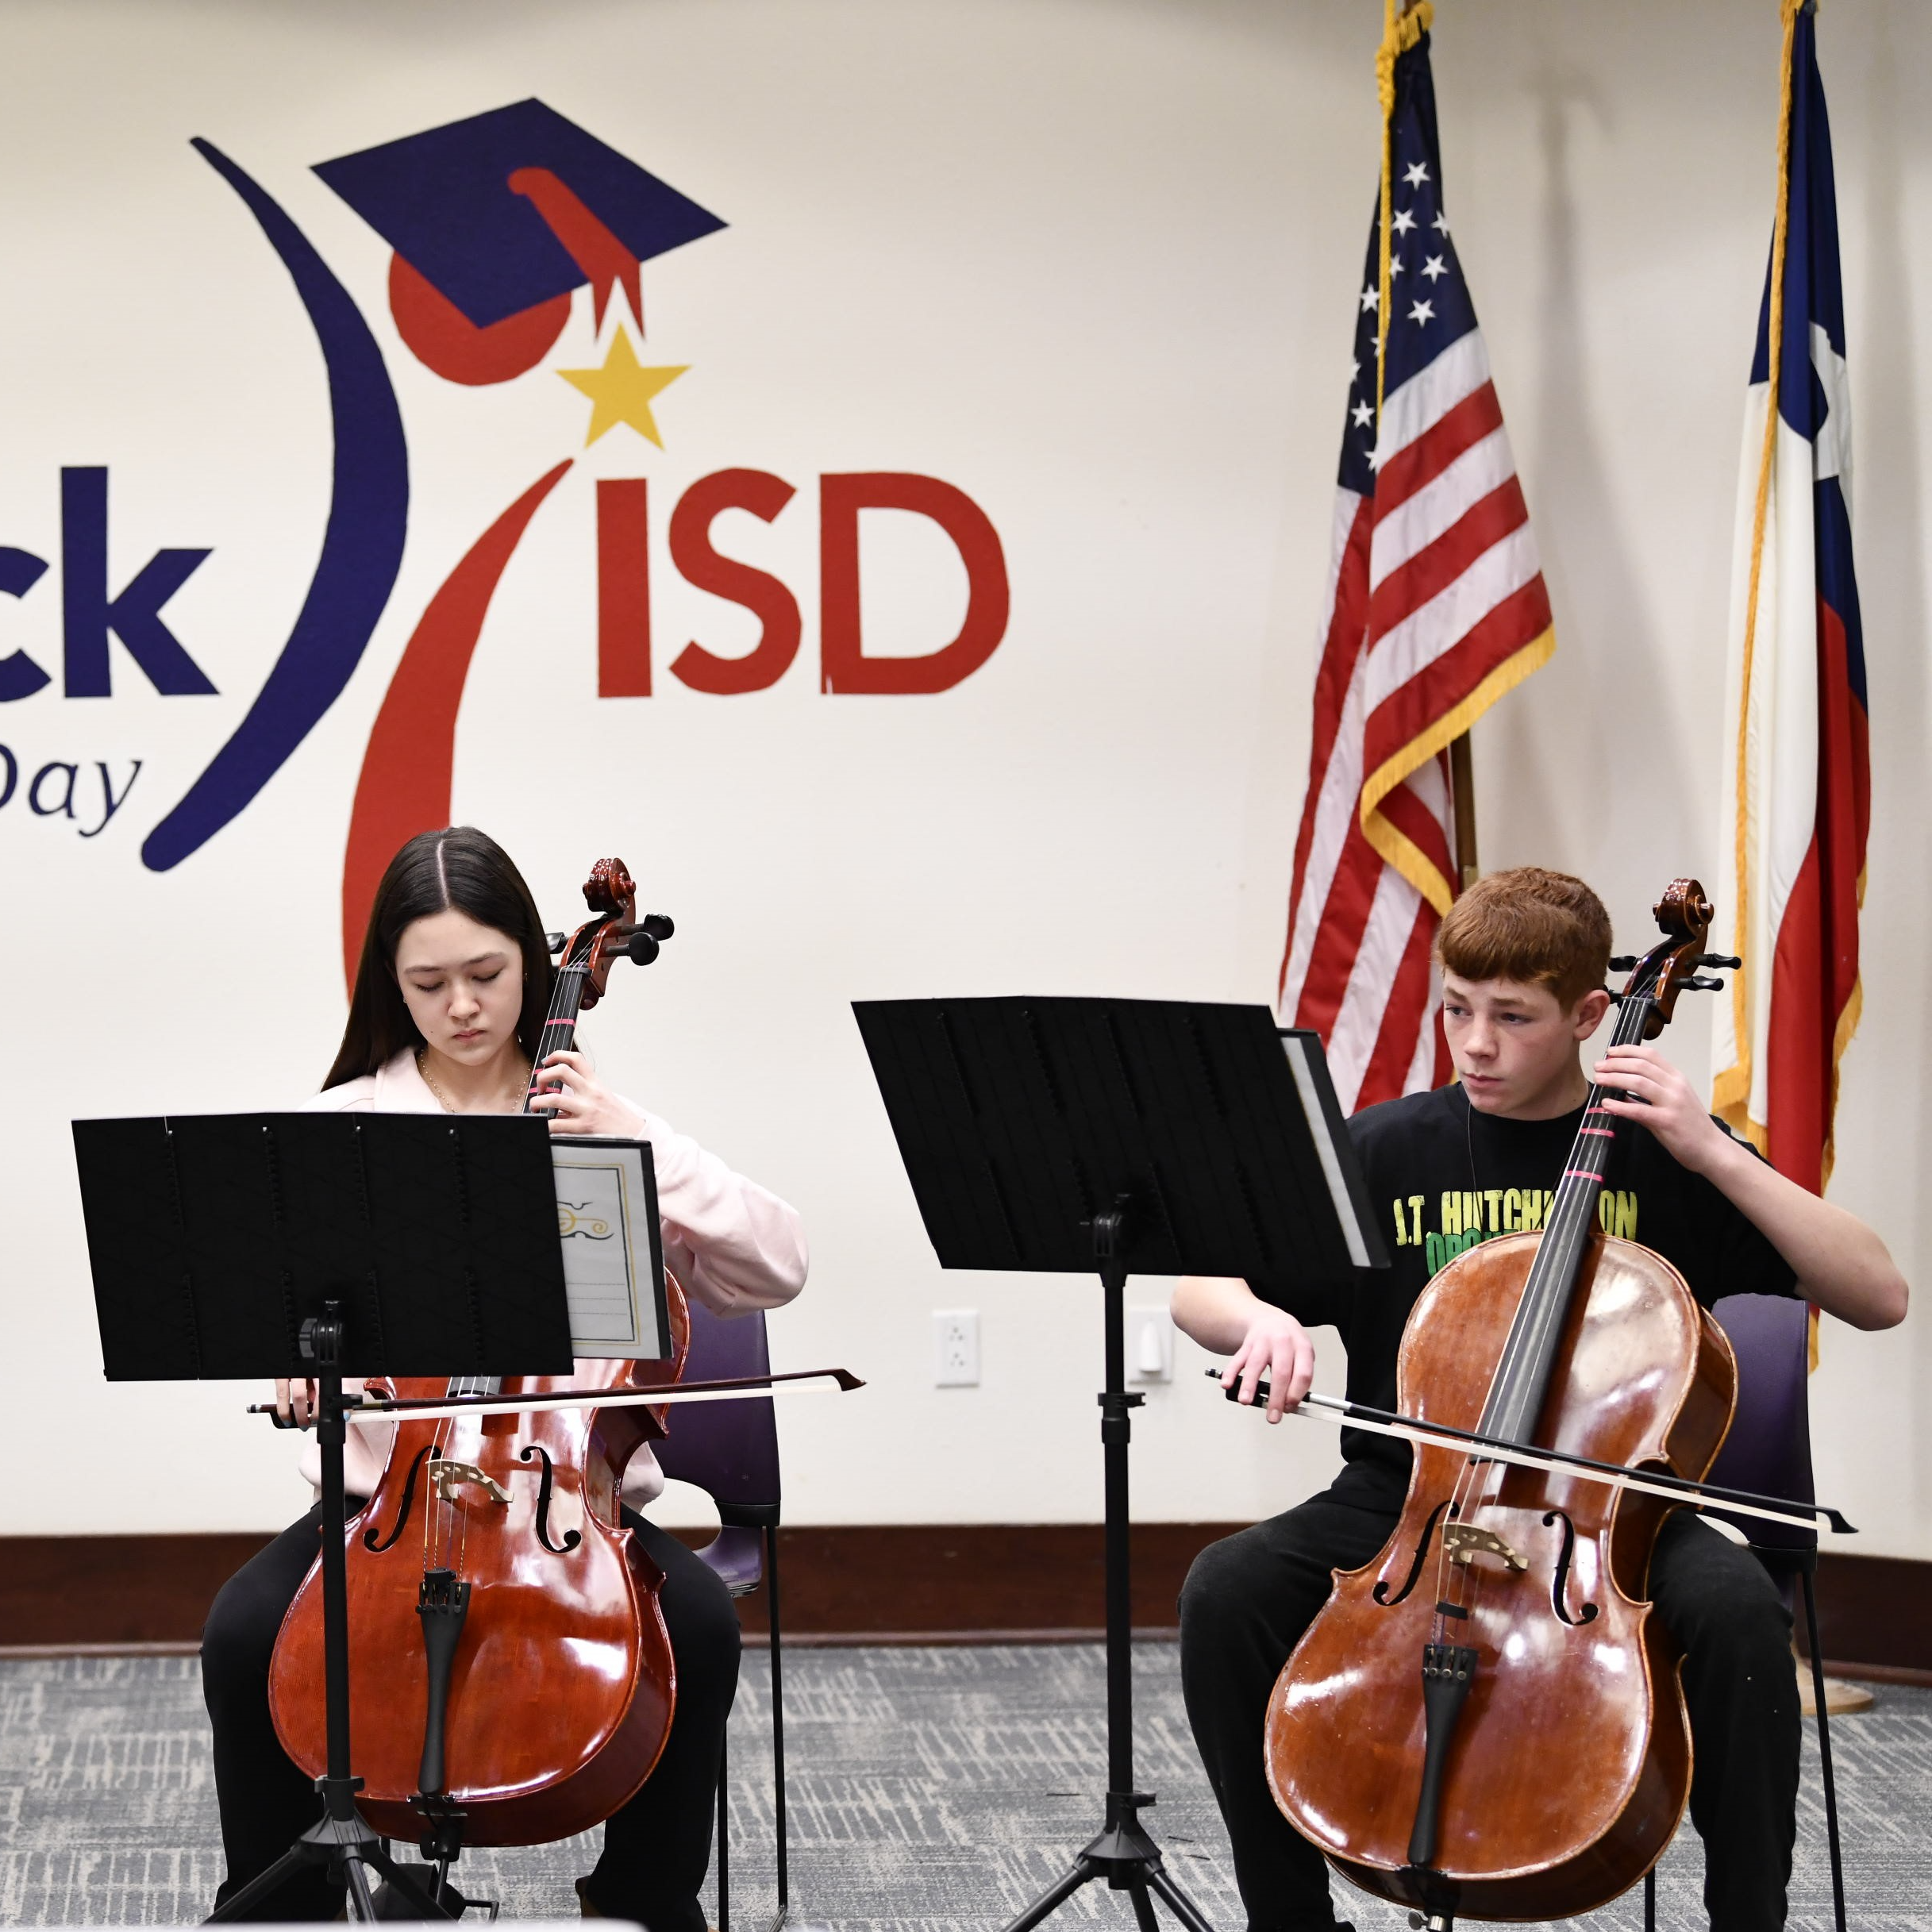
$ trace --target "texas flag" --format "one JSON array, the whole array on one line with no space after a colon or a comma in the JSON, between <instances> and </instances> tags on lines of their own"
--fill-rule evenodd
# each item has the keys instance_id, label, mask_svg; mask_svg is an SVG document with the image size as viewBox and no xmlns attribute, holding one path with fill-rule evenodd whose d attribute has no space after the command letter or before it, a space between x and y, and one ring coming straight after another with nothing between
<instances>
[{"instance_id":1,"label":"texas flag","mask_svg":"<svg viewBox=\"0 0 1932 1932\"><path fill-rule=\"evenodd\" d=\"M1850 531L1851 450L1845 324L1830 135L1810 5L1790 10L1784 110L1789 139L1748 396L1733 579L1716 952L1742 955L1729 1002L1718 1003L1714 1041L1714 1106L1786 1176L1817 1191L1830 1176L1838 1062L1860 1014L1858 933L1869 817L1867 686Z\"/></svg>"}]
</instances>

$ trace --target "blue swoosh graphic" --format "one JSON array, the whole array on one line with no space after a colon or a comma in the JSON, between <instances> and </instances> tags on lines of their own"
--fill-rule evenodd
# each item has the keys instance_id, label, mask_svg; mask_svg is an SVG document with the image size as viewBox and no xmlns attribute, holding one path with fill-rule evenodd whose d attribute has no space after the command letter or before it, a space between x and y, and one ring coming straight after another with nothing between
<instances>
[{"instance_id":1,"label":"blue swoosh graphic","mask_svg":"<svg viewBox=\"0 0 1932 1932\"><path fill-rule=\"evenodd\" d=\"M150 869L165 872L197 850L252 802L341 694L356 667L389 599L402 560L409 500L407 452L398 407L379 347L353 300L279 204L210 142L196 137L191 144L232 187L254 215L292 278L316 332L328 375L334 443L333 494L320 556L306 597L280 655L244 719L183 797L144 841L141 857Z\"/></svg>"}]
</instances>

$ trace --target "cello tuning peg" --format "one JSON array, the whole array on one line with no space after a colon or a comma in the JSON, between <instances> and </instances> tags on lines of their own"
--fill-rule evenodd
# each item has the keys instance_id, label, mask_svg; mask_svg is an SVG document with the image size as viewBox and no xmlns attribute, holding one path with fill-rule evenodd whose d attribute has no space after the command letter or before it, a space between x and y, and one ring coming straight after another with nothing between
<instances>
[{"instance_id":1,"label":"cello tuning peg","mask_svg":"<svg viewBox=\"0 0 1932 1932\"><path fill-rule=\"evenodd\" d=\"M1688 990L1723 991L1725 982L1714 976L1695 976L1680 983Z\"/></svg>"},{"instance_id":2,"label":"cello tuning peg","mask_svg":"<svg viewBox=\"0 0 1932 1932\"><path fill-rule=\"evenodd\" d=\"M665 915L653 914L646 915L633 925L618 929L626 939L626 949L633 963L645 966L657 959L662 944L672 937L675 928L671 918Z\"/></svg>"},{"instance_id":3,"label":"cello tuning peg","mask_svg":"<svg viewBox=\"0 0 1932 1932\"><path fill-rule=\"evenodd\" d=\"M1634 970L1638 964L1637 956L1625 955L1612 956L1607 962L1609 969L1618 972L1630 972Z\"/></svg>"},{"instance_id":4,"label":"cello tuning peg","mask_svg":"<svg viewBox=\"0 0 1932 1932\"><path fill-rule=\"evenodd\" d=\"M1741 969L1743 962L1739 956L1706 954L1699 956L1695 963L1699 968L1715 968L1734 970Z\"/></svg>"},{"instance_id":5,"label":"cello tuning peg","mask_svg":"<svg viewBox=\"0 0 1932 1932\"><path fill-rule=\"evenodd\" d=\"M547 952L552 956L561 953L566 943L566 935L560 931L547 931L545 935L545 941Z\"/></svg>"}]
</instances>

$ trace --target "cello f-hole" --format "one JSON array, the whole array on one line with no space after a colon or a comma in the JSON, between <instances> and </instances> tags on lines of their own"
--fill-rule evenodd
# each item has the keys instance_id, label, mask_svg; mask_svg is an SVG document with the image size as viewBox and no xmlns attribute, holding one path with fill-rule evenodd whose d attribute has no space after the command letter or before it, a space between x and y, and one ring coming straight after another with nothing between
<instances>
[{"instance_id":1,"label":"cello f-hole","mask_svg":"<svg viewBox=\"0 0 1932 1932\"><path fill-rule=\"evenodd\" d=\"M1545 1527L1560 1521L1563 1526L1563 1544L1553 1571L1551 1589L1552 1609L1559 1620L1573 1627L1594 1620L1599 1614L1599 1606L1591 1601L1583 1603L1578 1614L1572 1616L1567 1605L1568 1589L1576 1539L1575 1526L1564 1511L1552 1510L1541 1518Z\"/></svg>"},{"instance_id":2,"label":"cello f-hole","mask_svg":"<svg viewBox=\"0 0 1932 1932\"><path fill-rule=\"evenodd\" d=\"M395 1522L387 1538L378 1541L378 1529L374 1525L364 1533L364 1545L371 1553L383 1553L396 1542L409 1519L418 1476L422 1464L429 1453L429 1445L420 1449L410 1465Z\"/></svg>"},{"instance_id":3,"label":"cello f-hole","mask_svg":"<svg viewBox=\"0 0 1932 1932\"><path fill-rule=\"evenodd\" d=\"M1450 1499L1444 1499L1429 1515L1414 1555L1410 1571L1399 1591L1392 1597L1387 1595L1387 1580L1377 1583L1372 1594L1373 1601L1385 1607L1392 1607L1403 1601L1414 1589L1422 1572L1437 1522L1450 1505Z\"/></svg>"},{"instance_id":4,"label":"cello f-hole","mask_svg":"<svg viewBox=\"0 0 1932 1932\"><path fill-rule=\"evenodd\" d=\"M518 1461L528 1462L533 1455L541 1458L541 1469L535 1517L535 1531L541 1545L548 1553L562 1556L575 1549L581 1541L581 1532L573 1530L566 1531L560 1544L551 1542L548 1530L548 1511L553 1489L552 1459L541 1445L529 1445L519 1453Z\"/></svg>"}]
</instances>

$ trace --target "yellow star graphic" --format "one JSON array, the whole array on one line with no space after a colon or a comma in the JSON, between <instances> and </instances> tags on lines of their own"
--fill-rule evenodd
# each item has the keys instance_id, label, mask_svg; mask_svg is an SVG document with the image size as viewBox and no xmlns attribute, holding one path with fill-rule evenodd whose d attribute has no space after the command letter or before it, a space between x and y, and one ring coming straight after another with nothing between
<instances>
[{"instance_id":1,"label":"yellow star graphic","mask_svg":"<svg viewBox=\"0 0 1932 1932\"><path fill-rule=\"evenodd\" d=\"M587 447L619 423L625 423L660 448L664 446L650 407L653 399L690 366L641 367L625 330L620 324L601 368L558 370L559 375L593 401L594 406L586 441Z\"/></svg>"}]
</instances>

